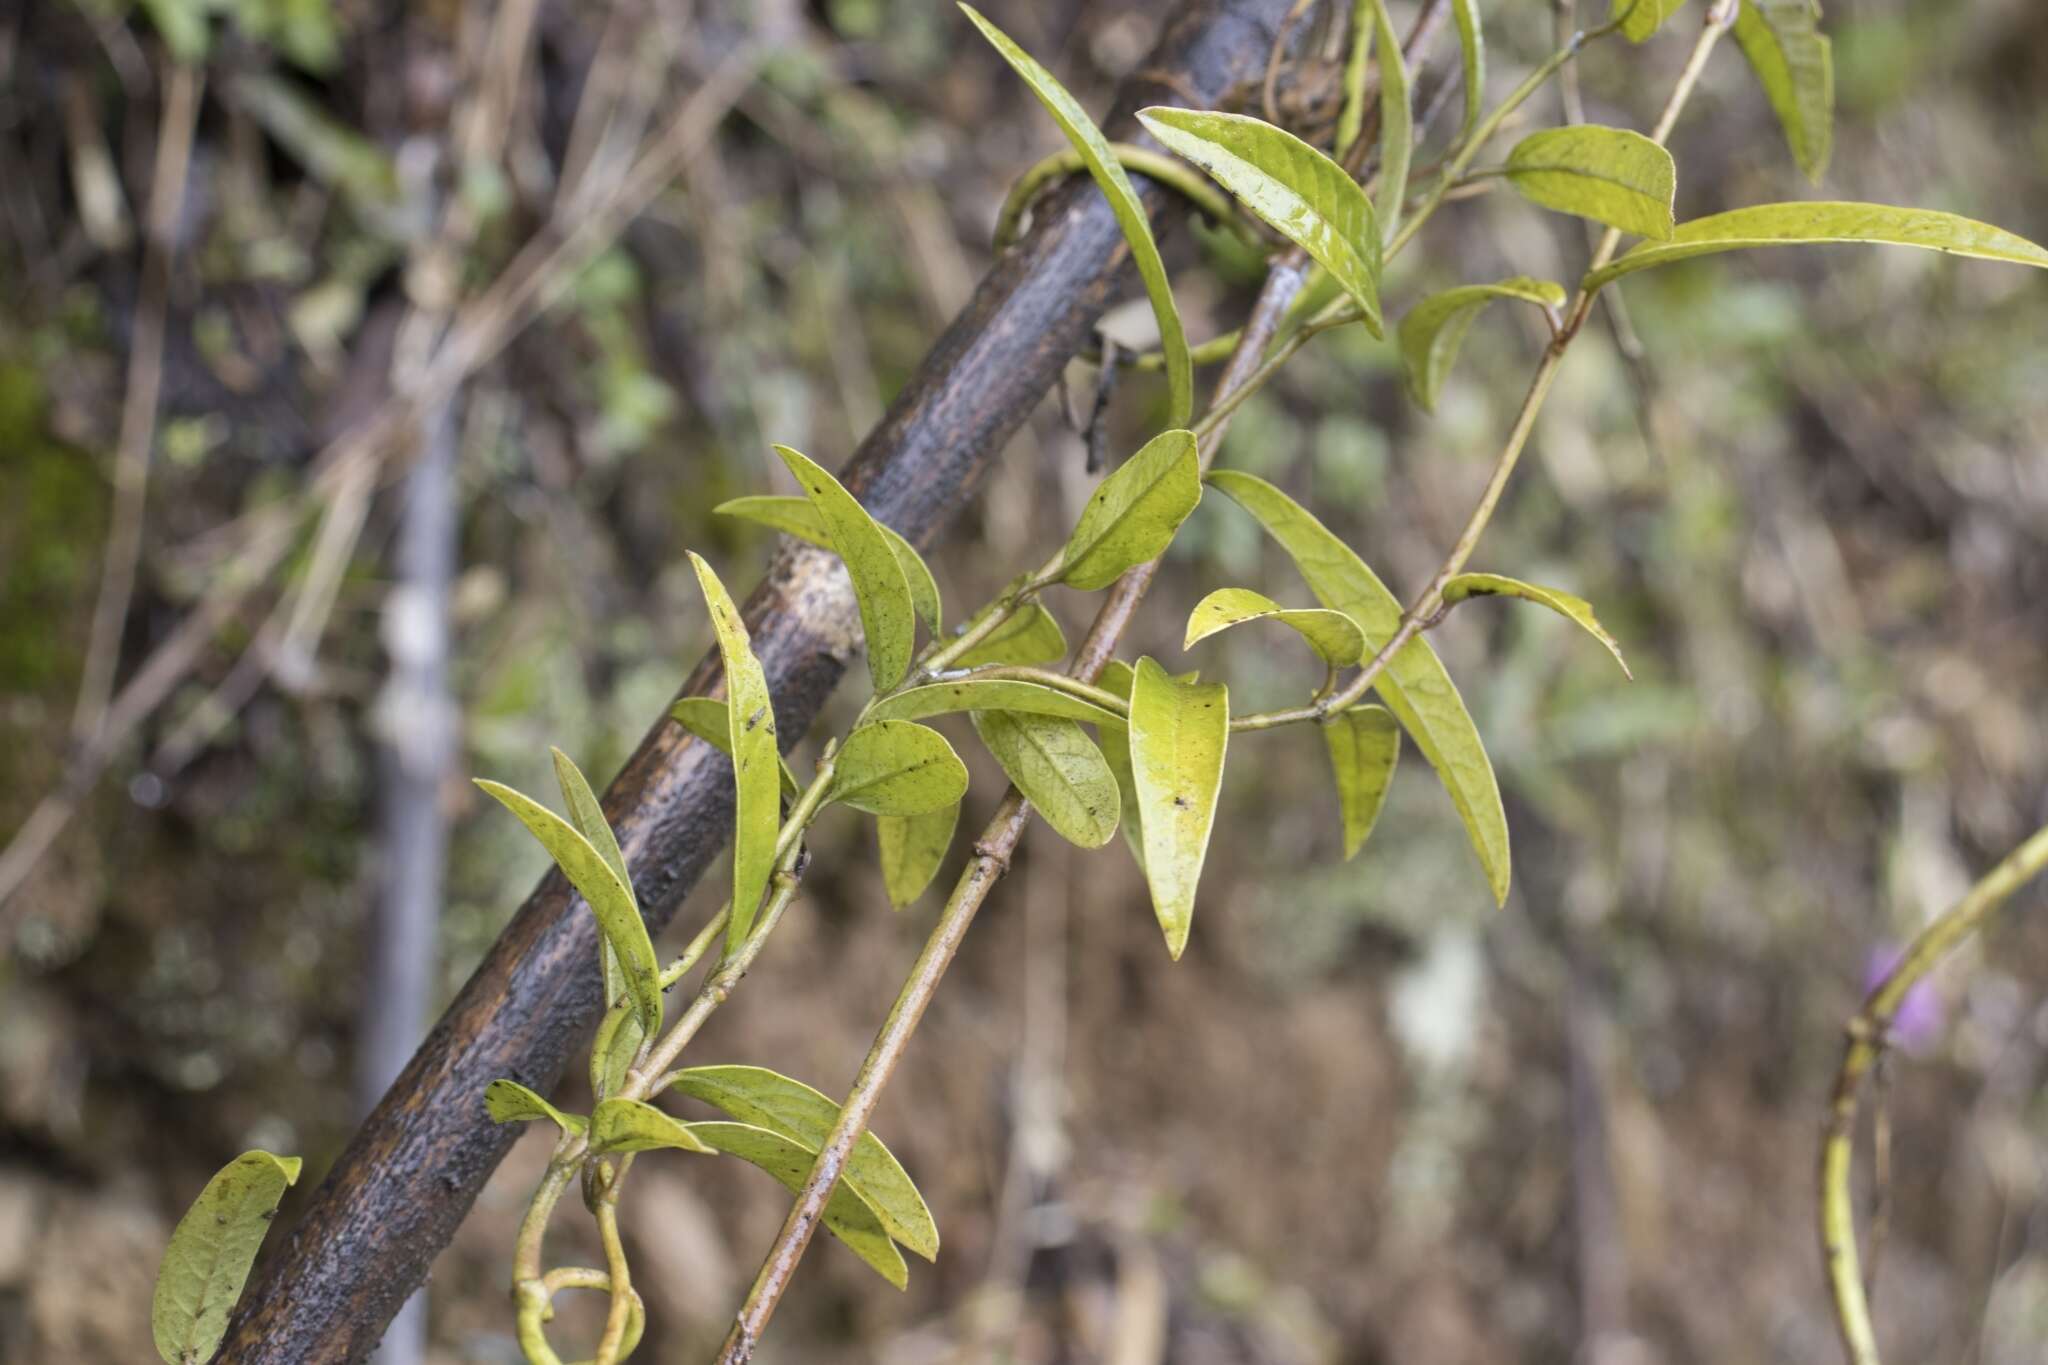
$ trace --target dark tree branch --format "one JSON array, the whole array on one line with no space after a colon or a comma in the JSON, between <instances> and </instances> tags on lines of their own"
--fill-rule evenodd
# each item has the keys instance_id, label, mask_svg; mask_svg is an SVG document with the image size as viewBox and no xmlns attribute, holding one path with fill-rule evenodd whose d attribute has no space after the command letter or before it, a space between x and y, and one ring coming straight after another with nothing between
<instances>
[{"instance_id":1,"label":"dark tree branch","mask_svg":"<svg viewBox=\"0 0 2048 1365\"><path fill-rule=\"evenodd\" d=\"M488 1081L505 1076L546 1092L593 1024L600 1005L596 927L559 874L551 872L534 892L315 1192L310 1209L246 1294L221 1358L238 1363L362 1361L447 1242L517 1132L488 1122L480 1098ZM973 493L997 452L1037 403L1111 301L1128 287L1128 254L1106 202L1085 180L1052 195L1022 242L998 262L847 467L844 478L875 513L920 545L929 545ZM730 765L665 719L657 722L605 795L651 928L658 932L731 834ZM803 734L857 649L857 613L848 582L832 556L786 541L744 612L775 696L780 732L790 744ZM1291 0L1185 0L1142 70L1123 84L1108 129L1112 137L1139 138L1131 111L1149 102L1221 104L1257 81ZM714 655L691 673L682 693L706 693L720 681ZM1136 181L1156 219L1179 212L1178 198Z\"/></svg>"}]
</instances>

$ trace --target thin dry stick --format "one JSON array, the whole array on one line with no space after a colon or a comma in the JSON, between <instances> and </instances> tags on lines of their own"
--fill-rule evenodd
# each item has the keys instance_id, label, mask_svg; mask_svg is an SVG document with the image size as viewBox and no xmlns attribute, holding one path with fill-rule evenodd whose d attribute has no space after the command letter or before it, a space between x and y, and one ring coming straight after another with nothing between
<instances>
[{"instance_id":1,"label":"thin dry stick","mask_svg":"<svg viewBox=\"0 0 2048 1365\"><path fill-rule=\"evenodd\" d=\"M145 258L131 341L126 389L116 455L112 520L72 727L74 742L90 743L104 723L139 560L150 460L157 423L171 263L203 85L203 73L193 65L173 64L165 90L148 216Z\"/></svg>"},{"instance_id":2,"label":"thin dry stick","mask_svg":"<svg viewBox=\"0 0 2048 1365\"><path fill-rule=\"evenodd\" d=\"M2006 900L2048 865L2048 827L2043 827L2005 858L1952 907L1921 930L1889 975L1872 990L1859 1013L1847 1024L1844 1055L1837 1078L1820 1155L1821 1196L1818 1219L1819 1236L1843 1344L1853 1365L1881 1365L1859 1265L1851 1184L1854 1140L1861 1083L1883 1055L1891 1022L1910 992L1952 951L1977 933Z\"/></svg>"}]
</instances>

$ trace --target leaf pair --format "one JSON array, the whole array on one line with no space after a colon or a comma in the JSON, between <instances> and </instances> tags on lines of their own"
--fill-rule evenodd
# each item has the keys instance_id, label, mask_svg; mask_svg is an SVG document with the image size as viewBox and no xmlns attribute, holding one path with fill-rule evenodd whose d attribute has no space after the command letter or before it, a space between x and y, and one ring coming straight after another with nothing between
<instances>
[{"instance_id":1,"label":"leaf pair","mask_svg":"<svg viewBox=\"0 0 2048 1365\"><path fill-rule=\"evenodd\" d=\"M658 966L650 937L631 887L623 856L592 789L574 764L558 750L553 751L555 769L571 818L567 820L518 791L494 781L478 779L476 785L512 811L547 850L567 879L593 910L605 942L601 951L608 1005L630 996L643 1037L658 1031L663 1011Z\"/></svg>"}]
</instances>

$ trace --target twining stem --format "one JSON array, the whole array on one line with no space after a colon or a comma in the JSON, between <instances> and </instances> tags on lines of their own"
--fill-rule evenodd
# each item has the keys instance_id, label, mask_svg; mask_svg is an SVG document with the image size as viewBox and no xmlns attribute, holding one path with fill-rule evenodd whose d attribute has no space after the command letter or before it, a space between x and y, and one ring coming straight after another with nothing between
<instances>
[{"instance_id":1,"label":"twining stem","mask_svg":"<svg viewBox=\"0 0 2048 1365\"><path fill-rule=\"evenodd\" d=\"M1259 249L1265 246L1248 227L1233 200L1186 162L1167 154L1129 143L1109 143L1117 163L1179 193L1212 222L1237 234ZM1041 189L1053 179L1086 170L1086 162L1078 151L1070 147L1051 154L1027 169L1013 184L999 212L993 236L993 249L1000 253L1016 240L1024 213Z\"/></svg>"},{"instance_id":2,"label":"twining stem","mask_svg":"<svg viewBox=\"0 0 2048 1365\"><path fill-rule=\"evenodd\" d=\"M1891 972L1874 988L1847 1027L1845 1048L1833 1095L1820 1158L1822 1192L1818 1219L1820 1240L1844 1346L1853 1365L1881 1365L1859 1263L1851 1188L1851 1174L1859 1092L1864 1078L1883 1057L1892 1020L1910 992L1957 947L1974 935L2016 890L2048 867L2048 827L2044 827L2006 857L1957 903L1922 929Z\"/></svg>"},{"instance_id":3,"label":"twining stem","mask_svg":"<svg viewBox=\"0 0 2048 1365\"><path fill-rule=\"evenodd\" d=\"M614 1182L602 1192L594 1212L607 1258L610 1302L606 1325L594 1358L594 1365L614 1365L623 1355L631 1309L637 1297L631 1287L628 1262L619 1233L617 1218L618 1185Z\"/></svg>"}]
</instances>

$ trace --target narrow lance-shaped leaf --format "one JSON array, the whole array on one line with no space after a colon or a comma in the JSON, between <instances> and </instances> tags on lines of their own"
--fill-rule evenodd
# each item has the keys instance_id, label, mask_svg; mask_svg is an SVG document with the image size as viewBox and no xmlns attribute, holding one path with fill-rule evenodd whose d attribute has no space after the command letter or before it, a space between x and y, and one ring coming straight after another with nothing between
<instances>
[{"instance_id":1,"label":"narrow lance-shaped leaf","mask_svg":"<svg viewBox=\"0 0 2048 1365\"><path fill-rule=\"evenodd\" d=\"M800 1193L808 1179L817 1151L770 1130L749 1124L715 1121L688 1125L695 1136L715 1150L743 1159L775 1177L791 1194ZM874 1209L843 1181L837 1185L828 1200L822 1219L826 1229L891 1284L900 1289L907 1286L908 1268Z\"/></svg>"},{"instance_id":2,"label":"narrow lance-shaped leaf","mask_svg":"<svg viewBox=\"0 0 2048 1365\"><path fill-rule=\"evenodd\" d=\"M1647 137L1629 130L1595 125L1577 125L1540 131L1522 140L1510 154L1505 171L1511 185L1527 198L1544 207L1597 220L1627 232L1658 239L1670 238L1673 230L1672 204L1675 193L1675 166L1668 151Z\"/></svg>"},{"instance_id":3,"label":"narrow lance-shaped leaf","mask_svg":"<svg viewBox=\"0 0 2048 1365\"><path fill-rule=\"evenodd\" d=\"M644 1029L650 1034L660 1027L662 1006L658 967L651 941L629 885L622 881L592 844L563 818L523 794L494 781L477 778L476 785L513 812L546 849L572 885L589 904L617 958Z\"/></svg>"},{"instance_id":4,"label":"narrow lance-shaped leaf","mask_svg":"<svg viewBox=\"0 0 2048 1365\"><path fill-rule=\"evenodd\" d=\"M1398 332L1404 376L1411 398L1426 411L1433 412L1442 388L1471 325L1488 304L1497 299L1521 300L1548 311L1565 304L1567 293L1559 283L1516 277L1496 283L1462 286L1431 295L1415 305L1402 319Z\"/></svg>"},{"instance_id":5,"label":"narrow lance-shaped leaf","mask_svg":"<svg viewBox=\"0 0 2048 1365\"><path fill-rule=\"evenodd\" d=\"M1032 665L1056 661L1065 658L1068 646L1059 623L1043 605L1034 601L1021 608L987 637L956 660L957 667L974 667L986 665Z\"/></svg>"},{"instance_id":6,"label":"narrow lance-shaped leaf","mask_svg":"<svg viewBox=\"0 0 2048 1365\"><path fill-rule=\"evenodd\" d=\"M736 606L710 565L692 551L690 557L710 612L724 667L728 707L728 743L735 773L736 795L733 894L727 931L727 953L737 950L750 931L771 872L779 828L779 782L780 760L772 702L762 667L752 651L746 627Z\"/></svg>"},{"instance_id":7,"label":"narrow lance-shaped leaf","mask_svg":"<svg viewBox=\"0 0 2048 1365\"><path fill-rule=\"evenodd\" d=\"M597 1152L634 1152L664 1149L677 1149L706 1155L714 1150L691 1131L693 1127L642 1101L613 1098L600 1102L595 1108L589 1122L590 1145Z\"/></svg>"},{"instance_id":8,"label":"narrow lance-shaped leaf","mask_svg":"<svg viewBox=\"0 0 2048 1365\"><path fill-rule=\"evenodd\" d=\"M1582 598L1554 589L1495 574L1465 572L1449 580L1441 595L1446 606L1474 597L1495 595L1515 597L1545 606L1579 625L1606 648L1628 678L1633 676L1616 641L1597 620L1589 603Z\"/></svg>"},{"instance_id":9,"label":"narrow lance-shaped leaf","mask_svg":"<svg viewBox=\"0 0 2048 1365\"><path fill-rule=\"evenodd\" d=\"M603 813L599 799L580 770L559 748L550 750L571 825L590 842L621 882L631 888L630 876L615 835ZM623 1055L628 1066L644 1035L637 1010L611 1039L610 1055L595 1070L593 1084L603 1084L602 1094L615 1087L621 1073L615 1061ZM608 936L600 936L599 951L605 1003L608 1008L628 997L626 976Z\"/></svg>"},{"instance_id":10,"label":"narrow lance-shaped leaf","mask_svg":"<svg viewBox=\"0 0 2048 1365\"><path fill-rule=\"evenodd\" d=\"M563 1111L529 1088L507 1079L490 1082L485 1091L486 1109L493 1122L500 1124L548 1119L566 1133L579 1134L587 1130L588 1122L584 1117Z\"/></svg>"},{"instance_id":11,"label":"narrow lance-shaped leaf","mask_svg":"<svg viewBox=\"0 0 2048 1365\"><path fill-rule=\"evenodd\" d=\"M1473 722L1446 670L1425 638L1415 638L1397 652L1375 681L1375 688L1437 772L1460 815L1496 900L1504 903L1510 880L1510 844L1497 779ZM1288 553L1319 600L1357 620L1370 642L1390 639L1399 629L1403 608L1368 566L1300 505L1265 481L1234 470L1212 472L1210 482L1250 512Z\"/></svg>"},{"instance_id":12,"label":"narrow lance-shaped leaf","mask_svg":"<svg viewBox=\"0 0 2048 1365\"><path fill-rule=\"evenodd\" d=\"M1399 756L1399 728L1393 715L1382 706L1358 705L1332 716L1322 727L1338 790L1345 859L1350 860L1367 840L1381 813Z\"/></svg>"},{"instance_id":13,"label":"narrow lance-shaped leaf","mask_svg":"<svg viewBox=\"0 0 2048 1365\"><path fill-rule=\"evenodd\" d=\"M1254 620L1272 620L1288 626L1300 634L1333 669L1358 664L1364 656L1365 638L1357 623L1340 612L1327 609L1289 609L1257 592L1244 589L1220 589L1206 596L1189 616L1183 649L1224 629Z\"/></svg>"},{"instance_id":14,"label":"narrow lance-shaped leaf","mask_svg":"<svg viewBox=\"0 0 2048 1365\"><path fill-rule=\"evenodd\" d=\"M957 802L949 807L912 816L879 816L876 821L879 857L885 889L893 906L900 910L918 899L934 880L953 841L961 808Z\"/></svg>"},{"instance_id":15,"label":"narrow lance-shaped leaf","mask_svg":"<svg viewBox=\"0 0 2048 1365\"><path fill-rule=\"evenodd\" d=\"M1462 74L1463 116L1456 144L1462 146L1476 129L1482 114L1485 73L1484 42L1483 31L1475 0L1452 0L1453 15L1459 38Z\"/></svg>"},{"instance_id":16,"label":"narrow lance-shaped leaf","mask_svg":"<svg viewBox=\"0 0 2048 1365\"><path fill-rule=\"evenodd\" d=\"M1381 153L1376 214L1384 238L1391 239L1399 223L1405 202L1413 144L1413 124L1408 79L1402 51L1383 0L1371 0L1380 72Z\"/></svg>"},{"instance_id":17,"label":"narrow lance-shaped leaf","mask_svg":"<svg viewBox=\"0 0 2048 1365\"><path fill-rule=\"evenodd\" d=\"M217 1172L174 1229L158 1273L151 1310L154 1340L161 1357L172 1365L202 1365L213 1358L224 1336L228 1316L240 1296L258 1250L285 1190L297 1181L302 1161L258 1150L247 1152Z\"/></svg>"},{"instance_id":18,"label":"narrow lance-shaped leaf","mask_svg":"<svg viewBox=\"0 0 2048 1365\"><path fill-rule=\"evenodd\" d=\"M1131 699L1130 744L1137 800L1143 814L1146 878L1171 958L1179 959L1190 930L1196 890L1214 820L1229 729L1227 689L1221 684L1177 683L1149 656L1137 663Z\"/></svg>"},{"instance_id":19,"label":"narrow lance-shaped leaf","mask_svg":"<svg viewBox=\"0 0 2048 1365\"><path fill-rule=\"evenodd\" d=\"M1133 255L1159 327L1169 389L1169 426L1181 427L1191 418L1193 402L1192 363L1184 331L1145 210L1109 143L1077 101L1046 69L973 8L962 3L961 9L1007 62L1023 78L1074 147L1109 202Z\"/></svg>"},{"instance_id":20,"label":"narrow lance-shaped leaf","mask_svg":"<svg viewBox=\"0 0 2048 1365\"><path fill-rule=\"evenodd\" d=\"M1145 862L1142 826L1143 815L1137 799L1135 779L1129 743L1128 729L1126 725L1098 729L1101 750L1115 780L1119 796L1120 826L1124 839L1141 871ZM1125 661L1112 659L1097 679L1098 686L1128 701L1134 682L1134 671Z\"/></svg>"},{"instance_id":21,"label":"narrow lance-shaped leaf","mask_svg":"<svg viewBox=\"0 0 2048 1365\"><path fill-rule=\"evenodd\" d=\"M1830 243L1864 243L1906 246L2048 269L2048 251L2030 241L1990 225L1943 212L1855 202L1797 201L1732 210L1680 224L1668 241L1641 243L1601 270L1588 274L1583 285L1592 290L1635 271L1707 254L1763 246Z\"/></svg>"},{"instance_id":22,"label":"narrow lance-shaped leaf","mask_svg":"<svg viewBox=\"0 0 2048 1365\"><path fill-rule=\"evenodd\" d=\"M914 720L942 714L982 710L997 710L1069 718L1093 724L1122 725L1123 716L1095 703L1039 683L1008 679L968 679L952 682L935 683L903 690L875 706L869 714L873 720Z\"/></svg>"},{"instance_id":23,"label":"narrow lance-shaped leaf","mask_svg":"<svg viewBox=\"0 0 2048 1365\"><path fill-rule=\"evenodd\" d=\"M897 687L907 673L915 645L915 611L906 577L882 528L834 476L799 452L778 444L774 449L812 501L852 579L863 626L871 678L877 693Z\"/></svg>"},{"instance_id":24,"label":"narrow lance-shaped leaf","mask_svg":"<svg viewBox=\"0 0 2048 1365\"><path fill-rule=\"evenodd\" d=\"M1612 0L1612 15L1623 20L1621 31L1631 42L1640 43L1652 36L1683 4L1686 0Z\"/></svg>"},{"instance_id":25,"label":"narrow lance-shaped leaf","mask_svg":"<svg viewBox=\"0 0 2048 1365\"><path fill-rule=\"evenodd\" d=\"M776 529L813 545L837 553L833 540L815 506L807 497L783 495L752 495L729 500L714 507L714 512ZM917 614L934 638L942 630L942 604L936 580L920 553L899 533L884 523L875 523L889 543L902 571Z\"/></svg>"},{"instance_id":26,"label":"narrow lance-shaped leaf","mask_svg":"<svg viewBox=\"0 0 2048 1365\"><path fill-rule=\"evenodd\" d=\"M1156 436L1102 481L1089 500L1060 556L1060 580L1085 591L1106 587L1133 566L1150 561L1163 552L1178 529L1199 503L1202 489L1197 441L1189 430L1171 430Z\"/></svg>"},{"instance_id":27,"label":"narrow lance-shaped leaf","mask_svg":"<svg viewBox=\"0 0 2048 1365\"><path fill-rule=\"evenodd\" d=\"M689 1068L678 1073L674 1086L677 1091L715 1107L738 1121L768 1129L815 1151L821 1150L840 1116L840 1106L816 1089L767 1068L726 1065ZM842 1178L873 1208L888 1235L929 1261L937 1258L940 1236L928 1207L899 1161L873 1132L862 1135L847 1159Z\"/></svg>"},{"instance_id":28,"label":"narrow lance-shaped leaf","mask_svg":"<svg viewBox=\"0 0 2048 1365\"><path fill-rule=\"evenodd\" d=\"M1819 9L1813 0L1742 0L1732 32L1762 87L1785 132L1794 159L1811 182L1820 182L1831 156L1834 83L1830 40L1819 32Z\"/></svg>"},{"instance_id":29,"label":"narrow lance-shaped leaf","mask_svg":"<svg viewBox=\"0 0 2048 1365\"><path fill-rule=\"evenodd\" d=\"M945 739L936 730L904 720L879 720L863 725L848 736L836 759L830 799L873 814L901 816L921 814L957 804L969 783L966 768Z\"/></svg>"},{"instance_id":30,"label":"narrow lance-shaped leaf","mask_svg":"<svg viewBox=\"0 0 2048 1365\"><path fill-rule=\"evenodd\" d=\"M1344 100L1340 108L1333 144L1340 159L1347 156L1362 130L1369 61L1375 35L1372 11L1375 0L1353 0L1349 33L1349 51L1343 79Z\"/></svg>"},{"instance_id":31,"label":"narrow lance-shaped leaf","mask_svg":"<svg viewBox=\"0 0 2048 1365\"><path fill-rule=\"evenodd\" d=\"M1058 834L1083 848L1098 848L1114 835L1121 808L1115 778L1101 752L1074 720L999 712L973 712L970 716L979 736L1006 773Z\"/></svg>"},{"instance_id":32,"label":"narrow lance-shaped leaf","mask_svg":"<svg viewBox=\"0 0 2048 1365\"><path fill-rule=\"evenodd\" d=\"M724 700L706 697L685 697L672 704L669 715L693 735L711 744L728 757L732 757L729 710ZM792 797L802 792L802 786L786 761L778 755L781 785L784 793Z\"/></svg>"},{"instance_id":33,"label":"narrow lance-shaped leaf","mask_svg":"<svg viewBox=\"0 0 2048 1365\"><path fill-rule=\"evenodd\" d=\"M1377 337L1381 331L1378 293L1382 258L1380 230L1369 198L1344 169L1314 147L1284 131L1253 117L1157 106L1140 112L1139 119L1165 146L1204 169L1266 223L1296 243L1335 277L1358 305L1369 330Z\"/></svg>"}]
</instances>

